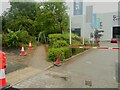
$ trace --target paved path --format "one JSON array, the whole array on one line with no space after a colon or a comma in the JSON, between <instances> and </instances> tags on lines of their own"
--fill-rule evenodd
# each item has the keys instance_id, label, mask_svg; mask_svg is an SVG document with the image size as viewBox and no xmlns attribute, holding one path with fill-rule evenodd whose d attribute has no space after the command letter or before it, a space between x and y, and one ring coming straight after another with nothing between
<instances>
[{"instance_id":1,"label":"paved path","mask_svg":"<svg viewBox=\"0 0 120 90\"><path fill-rule=\"evenodd\" d=\"M42 70L46 68L51 65L53 64L49 62L47 62L47 46L43 45L40 45L39 48L38 46L32 56L28 65L35 68Z\"/></svg>"}]
</instances>

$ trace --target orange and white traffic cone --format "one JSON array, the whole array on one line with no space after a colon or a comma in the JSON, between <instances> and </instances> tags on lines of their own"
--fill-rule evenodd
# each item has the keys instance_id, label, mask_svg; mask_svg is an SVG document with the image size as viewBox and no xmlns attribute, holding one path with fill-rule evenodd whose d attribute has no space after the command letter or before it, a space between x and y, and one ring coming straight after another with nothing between
<instances>
[{"instance_id":1,"label":"orange and white traffic cone","mask_svg":"<svg viewBox=\"0 0 120 90\"><path fill-rule=\"evenodd\" d=\"M60 65L60 60L59 60L61 57L61 53L54 64L56 66L60 66L61 64Z\"/></svg>"},{"instance_id":2,"label":"orange and white traffic cone","mask_svg":"<svg viewBox=\"0 0 120 90\"><path fill-rule=\"evenodd\" d=\"M22 47L20 55L26 55L26 53L24 49L24 44L22 44Z\"/></svg>"},{"instance_id":3,"label":"orange and white traffic cone","mask_svg":"<svg viewBox=\"0 0 120 90\"><path fill-rule=\"evenodd\" d=\"M10 85L7 84L5 76L5 72L6 68L4 67L2 66L4 66L6 62L5 63L6 59L6 56L4 52L0 52L0 90L4 88L6 88L10 86Z\"/></svg>"},{"instance_id":4,"label":"orange and white traffic cone","mask_svg":"<svg viewBox=\"0 0 120 90\"><path fill-rule=\"evenodd\" d=\"M28 49L32 49L32 45L30 40Z\"/></svg>"},{"instance_id":5,"label":"orange and white traffic cone","mask_svg":"<svg viewBox=\"0 0 120 90\"><path fill-rule=\"evenodd\" d=\"M2 88L6 86L7 86L7 84L5 76L5 70L4 69L0 69L0 87Z\"/></svg>"},{"instance_id":6,"label":"orange and white traffic cone","mask_svg":"<svg viewBox=\"0 0 120 90\"><path fill-rule=\"evenodd\" d=\"M6 54L4 52L0 52L0 59L1 59L1 62L0 63L2 63L0 64L1 67L1 69L4 69L6 71ZM2 65L1 64L2 64Z\"/></svg>"}]
</instances>

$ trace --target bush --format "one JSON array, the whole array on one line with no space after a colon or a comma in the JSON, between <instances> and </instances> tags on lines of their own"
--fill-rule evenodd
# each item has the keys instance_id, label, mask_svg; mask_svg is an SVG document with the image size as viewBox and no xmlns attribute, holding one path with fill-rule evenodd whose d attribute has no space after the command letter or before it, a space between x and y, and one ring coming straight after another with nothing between
<instances>
[{"instance_id":1,"label":"bush","mask_svg":"<svg viewBox=\"0 0 120 90\"><path fill-rule=\"evenodd\" d=\"M9 29L7 34L3 33L2 40L2 45L5 47L21 47L22 43L25 43L23 44L28 45L29 41L32 40L30 41L35 42L34 37L31 37L28 33L27 31L21 30L20 32L20 30L16 32L14 32L10 30Z\"/></svg>"},{"instance_id":2,"label":"bush","mask_svg":"<svg viewBox=\"0 0 120 90\"><path fill-rule=\"evenodd\" d=\"M72 49L68 47L66 47L61 50L65 53L64 54L65 59L70 58L72 55Z\"/></svg>"},{"instance_id":3,"label":"bush","mask_svg":"<svg viewBox=\"0 0 120 90\"><path fill-rule=\"evenodd\" d=\"M50 46L51 45L58 40L62 40L61 36L62 38L62 35L60 34L50 34L48 35L49 41Z\"/></svg>"},{"instance_id":4,"label":"bush","mask_svg":"<svg viewBox=\"0 0 120 90\"><path fill-rule=\"evenodd\" d=\"M72 48L72 55L75 55L82 52L86 50L87 49L81 48Z\"/></svg>"},{"instance_id":5,"label":"bush","mask_svg":"<svg viewBox=\"0 0 120 90\"><path fill-rule=\"evenodd\" d=\"M63 51L62 53L62 48L50 48L48 51L48 61L52 61L55 62L59 54L62 54L61 62L64 58L65 60L64 53Z\"/></svg>"},{"instance_id":6,"label":"bush","mask_svg":"<svg viewBox=\"0 0 120 90\"><path fill-rule=\"evenodd\" d=\"M53 42L52 48L59 48L67 46L69 46L69 44L64 40L59 40L55 42Z\"/></svg>"},{"instance_id":7,"label":"bush","mask_svg":"<svg viewBox=\"0 0 120 90\"><path fill-rule=\"evenodd\" d=\"M72 56L72 50L70 48L66 47L62 48L50 48L48 51L48 61L52 61L55 62L59 54L63 54L62 55L61 61L63 61L68 58Z\"/></svg>"}]
</instances>

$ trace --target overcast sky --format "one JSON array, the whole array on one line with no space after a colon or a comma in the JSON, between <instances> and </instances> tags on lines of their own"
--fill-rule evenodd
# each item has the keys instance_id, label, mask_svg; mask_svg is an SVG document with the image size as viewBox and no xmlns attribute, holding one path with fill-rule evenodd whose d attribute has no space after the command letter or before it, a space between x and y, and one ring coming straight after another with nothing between
<instances>
[{"instance_id":1,"label":"overcast sky","mask_svg":"<svg viewBox=\"0 0 120 90\"><path fill-rule=\"evenodd\" d=\"M85 7L89 5L93 5L93 12L96 13L102 13L113 12L117 12L118 10L118 1L120 0L83 0L84 4L83 3L84 7L84 13L85 11ZM10 7L9 2L8 4L9 0L1 0L0 3L0 15L1 15L3 11ZM66 0L68 1L66 2L70 1L69 2L74 0ZM42 1L40 0L35 0L38 1Z\"/></svg>"}]
</instances>

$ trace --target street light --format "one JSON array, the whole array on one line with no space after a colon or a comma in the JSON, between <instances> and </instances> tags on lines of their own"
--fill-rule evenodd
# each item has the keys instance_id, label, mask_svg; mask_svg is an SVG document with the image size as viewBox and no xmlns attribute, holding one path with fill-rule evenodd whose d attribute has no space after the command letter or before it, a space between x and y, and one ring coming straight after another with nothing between
<instances>
[{"instance_id":1,"label":"street light","mask_svg":"<svg viewBox=\"0 0 120 90\"><path fill-rule=\"evenodd\" d=\"M72 38L71 40L72 36L71 33L72 35L71 30L71 3L70 1L69 13L69 20L70 28L69 26L70 34L70 45L72 44L72 40L71 42Z\"/></svg>"}]
</instances>

